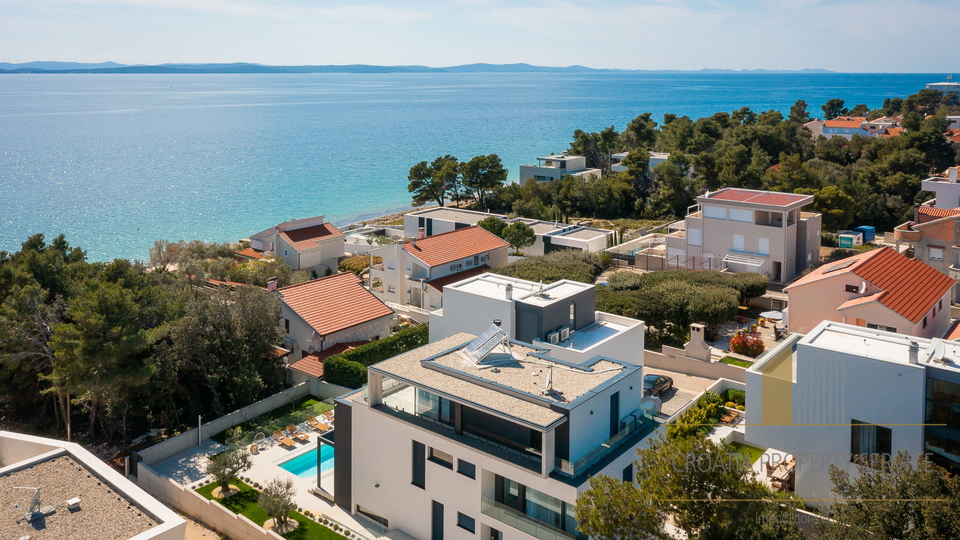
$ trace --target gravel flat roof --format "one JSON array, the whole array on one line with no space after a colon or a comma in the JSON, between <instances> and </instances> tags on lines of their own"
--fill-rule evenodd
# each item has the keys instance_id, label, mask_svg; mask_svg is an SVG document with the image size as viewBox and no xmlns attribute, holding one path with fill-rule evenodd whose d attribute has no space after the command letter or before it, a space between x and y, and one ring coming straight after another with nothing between
<instances>
[{"instance_id":1,"label":"gravel flat roof","mask_svg":"<svg viewBox=\"0 0 960 540\"><path fill-rule=\"evenodd\" d=\"M28 536L33 540L54 539L89 540L126 540L157 526L159 522L80 463L68 455L62 455L0 475L0 530L3 538L17 538ZM41 507L54 506L55 512L31 523L23 518L29 509L34 490L14 489L14 487L40 487ZM74 498L81 498L80 509L72 511L67 508L66 501Z\"/></svg>"},{"instance_id":2,"label":"gravel flat roof","mask_svg":"<svg viewBox=\"0 0 960 540\"><path fill-rule=\"evenodd\" d=\"M607 360L600 360L588 368L579 368L572 365L534 356L545 351L513 343L511 347L512 358L499 349L487 357L487 365L476 366L461 350L476 336L462 332L371 366L374 371L406 381L429 390L433 390L534 425L546 428L564 417L562 413L551 409L549 405L571 402L593 390L604 383L633 369L629 366ZM547 391L546 382L549 369L552 373L554 393ZM510 390L530 395L525 399L506 392Z\"/></svg>"}]
</instances>

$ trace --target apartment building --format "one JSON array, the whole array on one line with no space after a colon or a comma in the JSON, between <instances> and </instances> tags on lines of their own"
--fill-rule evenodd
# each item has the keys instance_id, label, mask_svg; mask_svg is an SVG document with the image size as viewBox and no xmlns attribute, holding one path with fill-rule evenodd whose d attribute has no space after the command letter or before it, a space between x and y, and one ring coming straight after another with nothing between
<instances>
[{"instance_id":1,"label":"apartment building","mask_svg":"<svg viewBox=\"0 0 960 540\"><path fill-rule=\"evenodd\" d=\"M960 417L954 405L960 401L960 343L915 337L824 320L805 335L794 335L761 357L746 373L747 402L751 404L744 436L748 444L774 448L793 455L797 462L795 484L797 495L818 506L828 505L834 498L828 467L833 464L857 477L852 455L894 454L906 450L914 460L920 453L927 452L933 461L956 472L960 469Z\"/></svg>"},{"instance_id":2,"label":"apartment building","mask_svg":"<svg viewBox=\"0 0 960 540\"><path fill-rule=\"evenodd\" d=\"M582 365L551 358L547 350L510 339L502 327L491 326L480 335L457 333L369 367L369 386L336 400L337 438L334 499L340 507L416 538L443 540L478 537L495 540L562 540L582 538L575 517L575 501L594 474L604 474L629 481L634 478L635 448L646 446L660 425L642 402L642 367L599 356Z\"/></svg>"},{"instance_id":3,"label":"apartment building","mask_svg":"<svg viewBox=\"0 0 960 540\"><path fill-rule=\"evenodd\" d=\"M5 503L0 509L0 530L4 539L65 538L113 540L184 540L186 532L186 521L87 450L75 443L0 430L0 487Z\"/></svg>"},{"instance_id":4,"label":"apartment building","mask_svg":"<svg viewBox=\"0 0 960 540\"><path fill-rule=\"evenodd\" d=\"M294 270L304 269L316 271L318 275L323 275L328 270L337 271L339 259L344 256L345 237L337 227L325 221L323 215L309 218L287 221L251 236L250 241L250 250L241 250L235 255L247 259L258 259L265 255L272 255L281 260Z\"/></svg>"},{"instance_id":5,"label":"apartment building","mask_svg":"<svg viewBox=\"0 0 960 540\"><path fill-rule=\"evenodd\" d=\"M581 365L597 356L611 357L632 364L642 365L644 337L644 325L642 321L595 310L597 288L593 285L564 280L545 285L521 279L491 274L484 274L449 285L445 289L444 308L430 313L430 342L444 339L459 332L480 334L494 321L500 321L500 325L509 337L548 350L551 357Z\"/></svg>"},{"instance_id":6,"label":"apartment building","mask_svg":"<svg viewBox=\"0 0 960 540\"><path fill-rule=\"evenodd\" d=\"M599 177L602 173L601 169L587 168L586 163L586 157L569 155L564 151L559 154L538 157L536 165L520 165L520 184L524 183L531 178L539 182L557 180L569 175L585 177L592 175Z\"/></svg>"},{"instance_id":7,"label":"apartment building","mask_svg":"<svg viewBox=\"0 0 960 540\"><path fill-rule=\"evenodd\" d=\"M727 270L735 272L757 272L768 276L772 282L788 283L819 258L821 219L820 213L803 212L802 208L813 203L813 196L736 188L726 188L699 196L696 204L690 208L684 220L670 224L666 238L666 256L670 266L698 270Z\"/></svg>"},{"instance_id":8,"label":"apartment building","mask_svg":"<svg viewBox=\"0 0 960 540\"><path fill-rule=\"evenodd\" d=\"M314 373L322 363L320 353L338 344L352 342L376 340L388 336L394 311L363 287L361 279L351 272L346 272L277 289L281 303L281 316L286 335L283 346L290 351L290 358L295 361L307 360L298 366L303 373Z\"/></svg>"},{"instance_id":9,"label":"apartment building","mask_svg":"<svg viewBox=\"0 0 960 540\"><path fill-rule=\"evenodd\" d=\"M808 333L822 321L833 321L920 337L937 337L943 334L950 322L950 305L955 283L949 276L916 259L910 259L886 246L822 266L799 279L784 289L789 299L789 307L785 312L785 322L792 333Z\"/></svg>"},{"instance_id":10,"label":"apartment building","mask_svg":"<svg viewBox=\"0 0 960 540\"><path fill-rule=\"evenodd\" d=\"M956 166L948 172L948 178L932 178L924 181L924 190L935 191L937 198L915 208L913 221L904 223L894 228L895 247L898 252L902 252L923 262L956 280L960 280L960 199L960 186L956 178ZM953 299L957 300L955 289Z\"/></svg>"},{"instance_id":11,"label":"apartment building","mask_svg":"<svg viewBox=\"0 0 960 540\"><path fill-rule=\"evenodd\" d=\"M401 244L394 244L370 251L370 256L382 257L382 262L370 266L370 290L383 301L420 308L437 309L443 306L443 290L445 285L507 264L509 244L495 235L477 226L471 226L415 239Z\"/></svg>"}]
</instances>

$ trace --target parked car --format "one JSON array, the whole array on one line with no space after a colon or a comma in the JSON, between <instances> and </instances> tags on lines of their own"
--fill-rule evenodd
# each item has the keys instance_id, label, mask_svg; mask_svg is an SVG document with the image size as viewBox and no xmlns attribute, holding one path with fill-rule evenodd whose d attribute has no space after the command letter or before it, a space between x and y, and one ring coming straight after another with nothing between
<instances>
[{"instance_id":1,"label":"parked car","mask_svg":"<svg viewBox=\"0 0 960 540\"><path fill-rule=\"evenodd\" d=\"M673 388L673 379L667 376L650 374L644 376L644 395L647 396L653 395L658 397Z\"/></svg>"}]
</instances>

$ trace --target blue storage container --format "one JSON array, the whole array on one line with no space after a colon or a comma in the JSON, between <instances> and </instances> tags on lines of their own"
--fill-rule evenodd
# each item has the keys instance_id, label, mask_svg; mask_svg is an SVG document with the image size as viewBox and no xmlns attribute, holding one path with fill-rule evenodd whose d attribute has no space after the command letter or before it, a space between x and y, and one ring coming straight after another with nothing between
<instances>
[{"instance_id":1,"label":"blue storage container","mask_svg":"<svg viewBox=\"0 0 960 540\"><path fill-rule=\"evenodd\" d=\"M861 226L851 229L855 232L859 232L862 233L862 239L864 243L872 242L875 238L875 227L871 226Z\"/></svg>"}]
</instances>

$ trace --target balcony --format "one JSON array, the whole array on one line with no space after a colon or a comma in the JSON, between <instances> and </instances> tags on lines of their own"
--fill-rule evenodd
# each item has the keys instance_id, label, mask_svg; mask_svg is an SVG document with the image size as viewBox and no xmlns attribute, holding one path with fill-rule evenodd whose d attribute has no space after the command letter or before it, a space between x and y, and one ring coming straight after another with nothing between
<instances>
[{"instance_id":1,"label":"balcony","mask_svg":"<svg viewBox=\"0 0 960 540\"><path fill-rule=\"evenodd\" d=\"M686 238L686 233L685 229L686 227L686 221L678 221L672 223L668 225L667 230L667 236L675 238Z\"/></svg>"},{"instance_id":2,"label":"balcony","mask_svg":"<svg viewBox=\"0 0 960 540\"><path fill-rule=\"evenodd\" d=\"M906 223L894 228L894 234L895 240L906 242L919 242L922 238L922 231L912 230L912 223Z\"/></svg>"},{"instance_id":3,"label":"balcony","mask_svg":"<svg viewBox=\"0 0 960 540\"><path fill-rule=\"evenodd\" d=\"M496 520L541 540L575 540L577 536L562 530L558 529L536 520L515 509L498 502L491 498L482 495L481 513Z\"/></svg>"},{"instance_id":4,"label":"balcony","mask_svg":"<svg viewBox=\"0 0 960 540\"><path fill-rule=\"evenodd\" d=\"M644 419L637 410L625 420L623 429L575 462L556 458L556 472L563 476L574 478L586 474L588 470L606 457L611 455L626 442L631 440L635 437L642 438L656 430L658 425L655 421Z\"/></svg>"}]
</instances>

